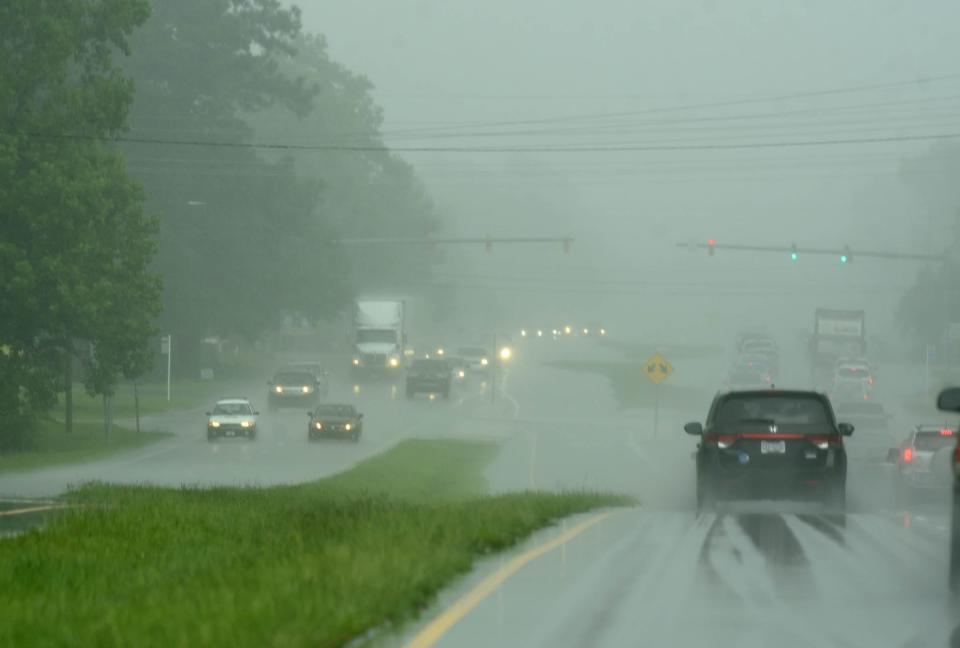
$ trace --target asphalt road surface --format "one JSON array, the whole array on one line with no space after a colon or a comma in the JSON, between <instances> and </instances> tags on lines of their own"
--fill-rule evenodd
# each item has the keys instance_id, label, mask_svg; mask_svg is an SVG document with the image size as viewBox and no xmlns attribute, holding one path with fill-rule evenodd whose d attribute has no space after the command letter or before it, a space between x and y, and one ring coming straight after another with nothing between
<instances>
[{"instance_id":1,"label":"asphalt road surface","mask_svg":"<svg viewBox=\"0 0 960 648\"><path fill-rule=\"evenodd\" d=\"M661 410L656 438L650 409L621 409L604 377L518 361L510 372L506 389L517 405L509 439L488 474L493 490L588 488L633 493L642 504L596 521L590 516L564 521L504 555L491 558L442 595L421 621L382 642L386 645L427 646L766 646L946 646L960 618L960 606L947 595L947 496L942 492L897 501L892 486L892 467L883 463L885 453L917 420L901 405L923 385L919 367L886 367L877 393L891 416L887 424L859 428L849 440L848 512L841 515L826 514L818 504L768 501L735 502L716 513L695 514L694 505L693 439L681 431L682 422L702 419L728 358L718 355L677 360L670 384L689 389L691 403ZM784 352L782 386L809 386L809 375L799 349ZM581 359L624 359L584 340L572 353ZM577 525L585 521L592 526L577 533Z\"/></svg>"},{"instance_id":2,"label":"asphalt road surface","mask_svg":"<svg viewBox=\"0 0 960 648\"><path fill-rule=\"evenodd\" d=\"M308 406L283 408L271 413L266 406L266 385L262 382L225 388L225 395L247 394L261 412L256 440L226 439L207 442L205 409L148 417L142 422L145 428L173 432L173 439L104 460L32 471L0 474L0 498L56 496L74 485L96 480L118 483L147 483L161 485L265 485L304 482L345 470L361 460L381 452L409 437L462 436L493 436L482 421L470 418L478 413L500 412L499 403L492 409L485 389L478 378L454 389L449 401L422 396L407 402L400 383L378 380L357 385L335 371L328 401L352 403L364 414L363 434L359 442L333 439L309 442L306 435Z\"/></svg>"}]
</instances>

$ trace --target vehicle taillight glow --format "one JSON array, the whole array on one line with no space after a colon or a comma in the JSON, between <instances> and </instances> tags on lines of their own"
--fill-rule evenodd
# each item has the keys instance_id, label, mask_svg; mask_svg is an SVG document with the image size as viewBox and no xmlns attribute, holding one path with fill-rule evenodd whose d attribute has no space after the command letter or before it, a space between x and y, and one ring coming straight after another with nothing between
<instances>
[{"instance_id":1,"label":"vehicle taillight glow","mask_svg":"<svg viewBox=\"0 0 960 648\"><path fill-rule=\"evenodd\" d=\"M809 441L813 444L819 449L824 450L828 449L830 442L830 438L826 436L809 436Z\"/></svg>"},{"instance_id":2,"label":"vehicle taillight glow","mask_svg":"<svg viewBox=\"0 0 960 648\"><path fill-rule=\"evenodd\" d=\"M721 435L707 435L704 439L704 443L708 445L715 445L721 449L728 449L737 439L737 435L733 434L723 434Z\"/></svg>"},{"instance_id":3,"label":"vehicle taillight glow","mask_svg":"<svg viewBox=\"0 0 960 648\"><path fill-rule=\"evenodd\" d=\"M953 430L949 428L941 428L940 431L940 436L946 437L953 436Z\"/></svg>"},{"instance_id":4,"label":"vehicle taillight glow","mask_svg":"<svg viewBox=\"0 0 960 648\"><path fill-rule=\"evenodd\" d=\"M903 450L902 457L904 463L910 463L913 458L913 451L912 447L908 447Z\"/></svg>"}]
</instances>

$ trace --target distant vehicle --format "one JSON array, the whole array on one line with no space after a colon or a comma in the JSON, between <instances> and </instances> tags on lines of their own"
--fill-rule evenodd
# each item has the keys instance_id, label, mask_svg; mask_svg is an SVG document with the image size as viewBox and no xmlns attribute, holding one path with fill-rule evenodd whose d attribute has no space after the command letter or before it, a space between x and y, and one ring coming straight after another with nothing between
<instances>
[{"instance_id":1,"label":"distant vehicle","mask_svg":"<svg viewBox=\"0 0 960 648\"><path fill-rule=\"evenodd\" d=\"M778 365L776 357L761 355L742 355L735 361L734 368L746 372L753 372L763 376L765 382L768 386L776 383L778 379Z\"/></svg>"},{"instance_id":2,"label":"distant vehicle","mask_svg":"<svg viewBox=\"0 0 960 648\"><path fill-rule=\"evenodd\" d=\"M372 300L363 299L355 301L353 326L354 352L352 360L352 368L355 376L371 373L398 371L403 367L407 340L407 310L405 301L396 299Z\"/></svg>"},{"instance_id":3,"label":"distant vehicle","mask_svg":"<svg viewBox=\"0 0 960 648\"><path fill-rule=\"evenodd\" d=\"M748 390L755 389L770 388L772 384L772 379L767 368L744 366L740 365L731 369L727 377L726 386L726 390Z\"/></svg>"},{"instance_id":4,"label":"distant vehicle","mask_svg":"<svg viewBox=\"0 0 960 648\"><path fill-rule=\"evenodd\" d=\"M251 439L255 439L257 432L257 423L259 412L255 411L249 400L245 398L225 398L217 401L212 411L206 413L207 419L207 440L212 441L220 437L245 437Z\"/></svg>"},{"instance_id":5,"label":"distant vehicle","mask_svg":"<svg viewBox=\"0 0 960 648\"><path fill-rule=\"evenodd\" d=\"M309 420L307 433L309 440L315 440L324 437L334 437L347 438L353 441L358 441L362 433L362 424L363 414L358 412L353 405L346 404L320 404L312 412L308 412Z\"/></svg>"},{"instance_id":6,"label":"distant vehicle","mask_svg":"<svg viewBox=\"0 0 960 648\"><path fill-rule=\"evenodd\" d=\"M298 362L288 364L281 367L279 371L284 372L300 372L305 371L310 373L315 378L316 392L317 396L322 399L329 395L329 374L319 362Z\"/></svg>"},{"instance_id":7,"label":"distant vehicle","mask_svg":"<svg viewBox=\"0 0 960 648\"><path fill-rule=\"evenodd\" d=\"M859 310L840 310L820 308L815 310L813 334L810 339L811 364L822 379L829 379L829 375L822 375L836 365L837 358L848 357L862 357L866 355L865 311Z\"/></svg>"},{"instance_id":8,"label":"distant vehicle","mask_svg":"<svg viewBox=\"0 0 960 648\"><path fill-rule=\"evenodd\" d=\"M319 382L317 377L312 371L291 368L278 370L272 379L268 383L268 407L272 410L285 406L302 406L316 403L321 398L321 391L326 387L326 381Z\"/></svg>"},{"instance_id":9,"label":"distant vehicle","mask_svg":"<svg viewBox=\"0 0 960 648\"><path fill-rule=\"evenodd\" d=\"M720 393L714 398L704 426L697 421L683 426L688 434L700 437L696 458L696 498L698 511L728 499L753 498L771 499L815 496L832 509L842 509L845 505L847 459L843 438L853 433L853 425L837 423L829 401L823 394L808 391L755 390Z\"/></svg>"},{"instance_id":10,"label":"distant vehicle","mask_svg":"<svg viewBox=\"0 0 960 648\"><path fill-rule=\"evenodd\" d=\"M458 355L463 361L469 371L478 372L486 372L489 368L489 357L488 350L482 347L461 347L458 351Z\"/></svg>"},{"instance_id":11,"label":"distant vehicle","mask_svg":"<svg viewBox=\"0 0 960 648\"><path fill-rule=\"evenodd\" d=\"M948 575L948 583L951 591L957 593L960 588L960 447L954 442L954 449L951 457L952 475L952 515L950 545L950 559ZM943 411L956 413L960 412L960 388L954 387L942 391L939 395L937 401L937 408ZM954 435L955 440L958 435Z\"/></svg>"},{"instance_id":12,"label":"distant vehicle","mask_svg":"<svg viewBox=\"0 0 960 648\"><path fill-rule=\"evenodd\" d=\"M432 358L418 358L413 361L407 373L406 382L406 398L412 398L419 393L427 393L438 394L445 399L449 398L452 379L452 370L447 360Z\"/></svg>"},{"instance_id":13,"label":"distant vehicle","mask_svg":"<svg viewBox=\"0 0 960 648\"><path fill-rule=\"evenodd\" d=\"M904 442L899 447L890 449L889 459L897 465L898 485L903 489L947 489L952 479L951 470L951 457L956 444L956 429L940 425L918 425L908 435Z\"/></svg>"},{"instance_id":14,"label":"distant vehicle","mask_svg":"<svg viewBox=\"0 0 960 648\"><path fill-rule=\"evenodd\" d=\"M834 402L846 402L869 401L873 390L873 380L868 370L857 366L841 365L835 372L830 395Z\"/></svg>"}]
</instances>

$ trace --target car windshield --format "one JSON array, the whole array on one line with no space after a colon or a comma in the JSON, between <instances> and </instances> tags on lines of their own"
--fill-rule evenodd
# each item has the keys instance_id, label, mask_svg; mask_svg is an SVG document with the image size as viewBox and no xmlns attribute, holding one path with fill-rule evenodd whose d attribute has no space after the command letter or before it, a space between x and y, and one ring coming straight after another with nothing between
<instances>
[{"instance_id":1,"label":"car windshield","mask_svg":"<svg viewBox=\"0 0 960 648\"><path fill-rule=\"evenodd\" d=\"M821 400L815 397L797 396L774 396L745 394L729 396L720 403L715 414L715 422L722 425L734 425L742 423L759 422L774 424L810 425L821 426L829 423L830 419L827 409Z\"/></svg>"},{"instance_id":2,"label":"car windshield","mask_svg":"<svg viewBox=\"0 0 960 648\"><path fill-rule=\"evenodd\" d=\"M946 428L944 433L939 430L925 430L917 432L914 442L915 449L919 451L931 451L935 452L941 449L954 447L956 443L953 430Z\"/></svg>"},{"instance_id":3,"label":"car windshield","mask_svg":"<svg viewBox=\"0 0 960 648\"><path fill-rule=\"evenodd\" d=\"M235 416L252 415L252 409L248 403L236 402L218 402L213 411L214 415Z\"/></svg>"},{"instance_id":4,"label":"car windshield","mask_svg":"<svg viewBox=\"0 0 960 648\"><path fill-rule=\"evenodd\" d=\"M324 417L351 417L354 415L355 411L353 407L348 405L343 405L329 404L320 406L315 410L314 415L319 418Z\"/></svg>"},{"instance_id":5,"label":"car windshield","mask_svg":"<svg viewBox=\"0 0 960 648\"><path fill-rule=\"evenodd\" d=\"M279 385L310 385L316 380L311 374L304 372L283 372L277 374L275 377L274 382Z\"/></svg>"},{"instance_id":6,"label":"car windshield","mask_svg":"<svg viewBox=\"0 0 960 648\"><path fill-rule=\"evenodd\" d=\"M416 371L440 371L447 368L446 362L442 360L430 359L416 359L412 364L412 369Z\"/></svg>"},{"instance_id":7,"label":"car windshield","mask_svg":"<svg viewBox=\"0 0 960 648\"><path fill-rule=\"evenodd\" d=\"M372 343L395 344L397 340L397 331L392 329L361 329L356 332L356 342L359 344Z\"/></svg>"}]
</instances>

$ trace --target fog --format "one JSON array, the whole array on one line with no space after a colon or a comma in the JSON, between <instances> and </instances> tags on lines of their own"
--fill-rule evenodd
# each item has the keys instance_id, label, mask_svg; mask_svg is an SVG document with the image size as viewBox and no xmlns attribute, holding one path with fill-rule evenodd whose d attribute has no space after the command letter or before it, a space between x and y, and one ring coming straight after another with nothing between
<instances>
[{"instance_id":1,"label":"fog","mask_svg":"<svg viewBox=\"0 0 960 648\"><path fill-rule=\"evenodd\" d=\"M598 4L539 2L445 2L380 0L354 3L301 2L306 27L325 33L333 55L369 77L385 110L385 141L394 146L520 147L630 144L677 146L869 138L950 132L948 106L957 84L951 63L959 48L950 27L960 15L956 2L859 2L605 2ZM871 333L892 341L900 339L891 314L903 288L912 281L917 263L864 261L842 268L828 258L804 259L800 269L773 255L687 253L674 245L688 240L838 248L942 251L942 237L898 175L903 161L930 151L931 142L620 153L407 153L443 211L450 235L557 235L577 238L569 258L552 249L497 250L491 255L454 252L450 269L466 283L502 286L504 303L522 303L540 313L561 301L580 312L601 312L620 326L656 337L709 337L721 317L724 337L744 321L807 327L814 306L854 304L869 309ZM586 278L612 284L578 290L563 280ZM734 288L758 291L745 297L727 294ZM509 301L519 284L526 288L521 299ZM492 280L487 277L522 277L531 281ZM518 305L520 318L536 316Z\"/></svg>"}]
</instances>

